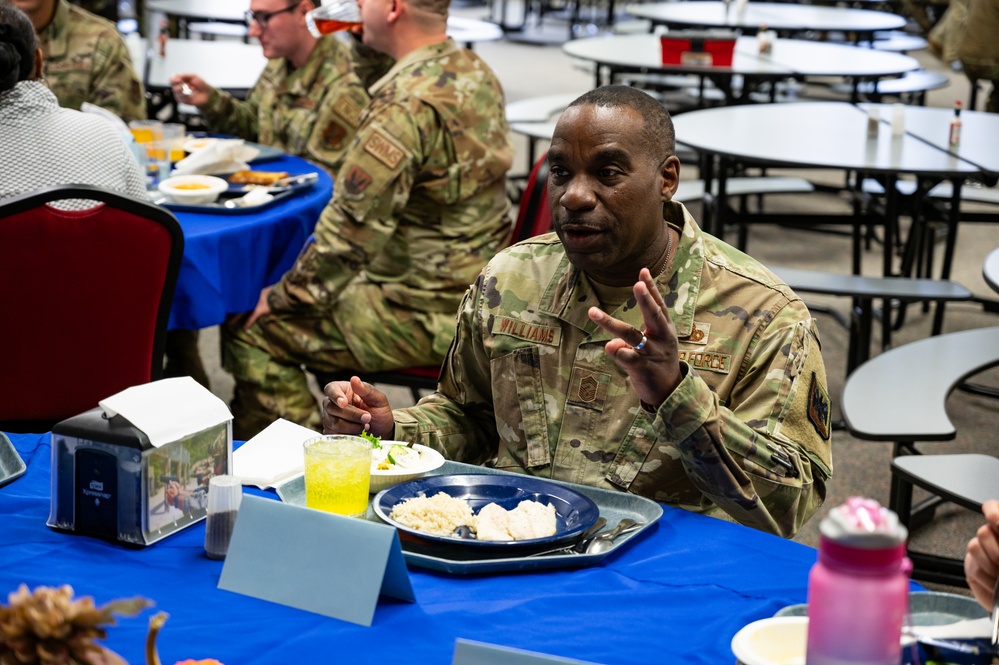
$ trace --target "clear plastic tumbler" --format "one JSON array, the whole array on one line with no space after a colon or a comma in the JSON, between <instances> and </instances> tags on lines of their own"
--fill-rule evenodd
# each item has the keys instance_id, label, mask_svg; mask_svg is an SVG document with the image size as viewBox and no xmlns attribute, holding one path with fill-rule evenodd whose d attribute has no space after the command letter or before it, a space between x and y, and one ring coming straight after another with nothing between
<instances>
[{"instance_id":1,"label":"clear plastic tumbler","mask_svg":"<svg viewBox=\"0 0 999 665\"><path fill-rule=\"evenodd\" d=\"M360 10L355 0L331 0L321 6L310 11L306 15L306 21L309 31L316 37L342 30L352 29L361 26Z\"/></svg>"},{"instance_id":2,"label":"clear plastic tumbler","mask_svg":"<svg viewBox=\"0 0 999 665\"><path fill-rule=\"evenodd\" d=\"M234 476L228 475L218 475L211 478L209 483L205 544L206 553L209 558L216 559L224 559L226 555L242 497L242 486L240 480Z\"/></svg>"}]
</instances>

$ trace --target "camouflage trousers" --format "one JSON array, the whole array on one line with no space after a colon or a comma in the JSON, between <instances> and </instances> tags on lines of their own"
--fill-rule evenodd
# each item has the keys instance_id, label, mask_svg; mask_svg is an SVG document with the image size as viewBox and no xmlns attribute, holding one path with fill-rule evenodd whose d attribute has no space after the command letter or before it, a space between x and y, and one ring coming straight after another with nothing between
<instances>
[{"instance_id":1,"label":"camouflage trousers","mask_svg":"<svg viewBox=\"0 0 999 665\"><path fill-rule=\"evenodd\" d=\"M232 405L234 438L247 440L279 417L318 431L322 428L319 406L309 387L306 371L326 373L347 370L363 373L442 363L449 340L440 340L441 327L449 328L453 338L455 316L410 310L383 299L377 285L352 284L337 303L335 310L319 307L274 312L261 318L248 330L235 323L222 326L222 365L236 379Z\"/></svg>"},{"instance_id":2,"label":"camouflage trousers","mask_svg":"<svg viewBox=\"0 0 999 665\"><path fill-rule=\"evenodd\" d=\"M978 81L986 80L992 82L992 88L985 105L985 111L995 113L999 113L999 64L993 65L984 65L972 63L963 63L966 76L975 84Z\"/></svg>"}]
</instances>

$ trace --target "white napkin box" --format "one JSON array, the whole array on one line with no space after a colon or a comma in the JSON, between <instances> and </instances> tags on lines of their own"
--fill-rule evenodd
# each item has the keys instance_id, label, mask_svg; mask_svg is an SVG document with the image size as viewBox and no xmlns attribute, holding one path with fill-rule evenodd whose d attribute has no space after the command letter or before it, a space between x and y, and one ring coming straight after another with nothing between
<instances>
[{"instance_id":1,"label":"white napkin box","mask_svg":"<svg viewBox=\"0 0 999 665\"><path fill-rule=\"evenodd\" d=\"M100 407L57 423L52 429L51 509L47 524L56 529L139 546L150 545L206 517L208 484L212 476L232 473L231 417L199 430L188 432L165 444L154 447L147 435L120 414L108 418Z\"/></svg>"}]
</instances>

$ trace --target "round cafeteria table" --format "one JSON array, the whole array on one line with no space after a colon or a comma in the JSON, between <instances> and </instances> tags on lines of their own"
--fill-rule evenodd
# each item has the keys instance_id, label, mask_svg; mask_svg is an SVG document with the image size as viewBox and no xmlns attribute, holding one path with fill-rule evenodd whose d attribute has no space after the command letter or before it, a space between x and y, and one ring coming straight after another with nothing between
<instances>
[{"instance_id":1,"label":"round cafeteria table","mask_svg":"<svg viewBox=\"0 0 999 665\"><path fill-rule=\"evenodd\" d=\"M186 24L188 20L209 20L244 24L244 14L250 7L250 0L146 0L146 10L161 12L169 16L174 16L181 20L181 37L187 37ZM502 29L493 23L474 19L448 16L447 34L457 42L471 49L473 43L501 39L503 35ZM188 71L200 71L195 69Z\"/></svg>"},{"instance_id":2,"label":"round cafeteria table","mask_svg":"<svg viewBox=\"0 0 999 665\"><path fill-rule=\"evenodd\" d=\"M674 117L677 140L705 155L714 156L722 162L718 172L722 177L726 172L725 163L733 159L748 164L802 168L840 169L858 174L858 183L864 176L877 176L883 183L886 194L883 216L883 276L898 275L894 262L898 221L897 180L905 174L934 183L948 179L952 184L948 237L941 273L943 280L950 277L960 210L960 191L965 178L987 178L999 158L988 152L999 140L999 118L985 113L964 113L965 125L960 149L952 152L947 144L949 110L905 107L905 134L893 136L890 125L892 106L833 102L746 105L695 111ZM868 138L867 131L869 107L876 108L881 119L876 137ZM725 210L725 177L718 178L719 217ZM859 241L855 236L853 270L859 272ZM938 305L934 319L934 330L942 326L943 307ZM713 177L712 168L705 169L706 192ZM723 218L705 224L712 228L722 228ZM883 317L882 326L891 326L890 317Z\"/></svg>"},{"instance_id":3,"label":"round cafeteria table","mask_svg":"<svg viewBox=\"0 0 999 665\"><path fill-rule=\"evenodd\" d=\"M90 595L98 606L115 599L139 596L154 600L156 607L135 617L120 617L102 642L133 664L141 663L148 619L157 610L171 615L157 641L163 663L209 658L231 665L263 665L329 662L451 664L457 637L606 665L642 665L667 661L716 665L734 662L729 642L745 624L770 616L786 605L805 603L808 572L817 557L813 548L725 521L669 507L648 534L615 555L587 568L494 573L463 576L410 567L408 572L416 600L411 603L382 598L370 627L364 627L216 588L224 563L204 556L205 522L197 523L146 548L130 548L86 536L60 533L45 526L49 512L51 443L49 435L10 435L14 448L27 465L26 474L0 489L2 544L0 551L0 591L13 592L20 585L71 585L78 596ZM275 494L247 487L244 493L276 499Z\"/></svg>"},{"instance_id":4,"label":"round cafeteria table","mask_svg":"<svg viewBox=\"0 0 999 665\"><path fill-rule=\"evenodd\" d=\"M322 169L299 157L284 155L276 159L252 165L258 170L285 171L292 175L315 172L320 175L316 184L266 208L250 212L198 212L174 211L184 232L185 246L168 328L197 329L221 324L229 314L250 311L257 305L261 289L277 282L292 265L311 234L320 214L332 196L332 179Z\"/></svg>"},{"instance_id":5,"label":"round cafeteria table","mask_svg":"<svg viewBox=\"0 0 999 665\"><path fill-rule=\"evenodd\" d=\"M660 36L646 34L598 37L567 42L562 48L568 55L596 63L596 87L611 82L616 74L632 72L654 72L676 74L693 74L709 78L725 92L729 104L737 99L730 81L736 74L750 80L778 80L792 77L802 79L821 76L841 76L853 79L855 94L857 83L900 75L919 68L918 60L906 55L876 51L848 45L789 39L777 39L770 54L760 54L755 37L739 37L736 43L732 65L728 67L699 65L690 63L663 64Z\"/></svg>"},{"instance_id":6,"label":"round cafeteria table","mask_svg":"<svg viewBox=\"0 0 999 665\"><path fill-rule=\"evenodd\" d=\"M625 10L633 16L651 21L653 26L664 25L673 28L730 28L754 34L763 25L783 35L812 31L839 31L855 34L857 41L871 41L875 32L902 29L906 20L900 15L877 11L787 3L748 2L740 13L733 1L726 10L726 3L715 0L684 2L659 2L629 6Z\"/></svg>"}]
</instances>

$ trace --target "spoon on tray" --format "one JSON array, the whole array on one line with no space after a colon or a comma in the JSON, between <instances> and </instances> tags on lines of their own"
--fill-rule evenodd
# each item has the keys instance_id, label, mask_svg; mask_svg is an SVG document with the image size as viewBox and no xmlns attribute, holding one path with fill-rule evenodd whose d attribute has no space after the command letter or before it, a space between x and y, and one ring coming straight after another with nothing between
<instances>
[{"instance_id":1,"label":"spoon on tray","mask_svg":"<svg viewBox=\"0 0 999 665\"><path fill-rule=\"evenodd\" d=\"M629 518L624 518L610 531L599 535L592 539L585 547L585 553L590 554L597 554L605 552L611 548L615 539L621 535L632 532L644 526L644 523L637 522Z\"/></svg>"}]
</instances>

